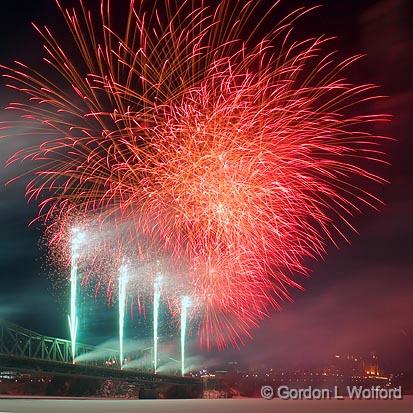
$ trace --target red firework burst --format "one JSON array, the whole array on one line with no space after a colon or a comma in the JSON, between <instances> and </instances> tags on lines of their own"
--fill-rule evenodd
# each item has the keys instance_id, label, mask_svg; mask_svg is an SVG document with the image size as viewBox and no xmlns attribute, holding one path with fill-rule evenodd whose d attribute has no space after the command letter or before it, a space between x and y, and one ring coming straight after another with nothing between
<instances>
[{"instance_id":1,"label":"red firework burst","mask_svg":"<svg viewBox=\"0 0 413 413\"><path fill-rule=\"evenodd\" d=\"M94 220L118 227L128 222L128 236L121 243L138 247L142 235L159 254L172 257L173 266L184 269L185 275L176 278L177 289L189 290L196 299L201 317L199 335L201 344L223 346L228 342L236 343L281 299L288 298L287 286L299 286L291 277L293 273L306 273L303 262L306 257L319 257L325 252L325 243L341 234L342 223L351 227L350 218L362 205L375 206L378 200L355 183L360 176L378 182L383 181L364 166L364 161L379 161L383 158L378 146L382 138L368 133L367 124L386 119L385 115L364 113L365 103L374 98L371 85L352 85L342 74L359 56L340 62L321 50L328 39L321 37L298 42L289 41L292 24L309 10L300 9L287 16L269 33L257 42L258 29L244 39L243 32L248 25L260 28L273 17L273 5L257 26L252 20L259 2L233 3L223 0L216 8L194 7L188 1L170 6L169 1L163 16L155 7L146 12L143 3L137 4L132 0L123 33L117 32L111 22L109 1L102 1L100 20L94 21L83 5L79 12L62 10L78 49L79 57L71 59L64 51L48 28L36 28L45 41L46 61L58 74L56 82L19 62L5 74L10 86L27 95L30 102L10 104L9 108L23 112L22 126L28 133L46 137L43 143L18 153L10 160L29 159L37 163L27 193L30 199L42 196L39 217L52 227L75 217L93 216Z\"/></svg>"}]
</instances>

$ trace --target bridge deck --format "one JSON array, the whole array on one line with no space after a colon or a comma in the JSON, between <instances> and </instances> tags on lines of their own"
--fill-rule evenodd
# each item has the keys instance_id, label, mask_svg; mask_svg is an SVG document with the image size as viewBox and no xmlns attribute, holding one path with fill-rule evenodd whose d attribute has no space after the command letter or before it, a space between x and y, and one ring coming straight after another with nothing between
<instances>
[{"instance_id":1,"label":"bridge deck","mask_svg":"<svg viewBox=\"0 0 413 413\"><path fill-rule=\"evenodd\" d=\"M190 377L185 377L162 375L132 370L124 370L95 366L57 362L46 360L27 358L17 356L0 354L0 368L31 373L49 373L55 375L61 375L80 376L94 378L98 378L122 380L133 382L145 383L168 384L199 384L201 380Z\"/></svg>"}]
</instances>

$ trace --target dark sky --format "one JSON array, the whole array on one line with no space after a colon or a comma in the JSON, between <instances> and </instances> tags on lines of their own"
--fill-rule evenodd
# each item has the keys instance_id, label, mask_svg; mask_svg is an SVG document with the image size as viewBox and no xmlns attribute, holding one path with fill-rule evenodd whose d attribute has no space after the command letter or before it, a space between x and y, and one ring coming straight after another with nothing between
<instances>
[{"instance_id":1,"label":"dark sky","mask_svg":"<svg viewBox=\"0 0 413 413\"><path fill-rule=\"evenodd\" d=\"M294 303L286 304L282 312L275 313L253 332L254 338L238 351L228 351L216 356L221 359L235 358L259 364L284 365L313 364L337 352L366 354L371 351L377 351L385 366L402 370L412 369L413 339L413 213L413 146L412 142L413 64L412 7L409 0L295 1L285 0L280 8L280 17L297 6L323 3L323 7L299 23L296 33L297 37L325 33L338 36L336 44L344 56L360 52L368 55L350 74L353 80L382 84L382 92L390 97L377 105L377 111L394 114L392 124L377 132L395 137L397 141L386 146L392 166L382 172L392 183L377 190L385 205L380 212L369 212L355 219L359 233L350 236L351 245L341 242L339 248L331 247L325 261L308 263L312 269L311 277L302 280L306 292L293 291ZM28 227L28 223L35 215L35 206L26 204L22 185L4 186L4 181L14 173L0 166L0 316L46 334L64 337L68 335L66 317L67 296L53 287L40 245L42 231L40 227ZM34 64L39 61L41 52L40 42L30 25L32 21L60 26L61 22L53 0L20 1L2 0L0 19L0 63L8 65L15 58ZM83 337L95 343L109 336L114 327L114 312L106 309L102 303L92 304L85 311L89 316L88 337ZM0 164L16 149L24 144L16 137L12 140L0 140ZM13 94L0 85L0 106L4 107ZM0 121L10 116L1 111Z\"/></svg>"}]
</instances>

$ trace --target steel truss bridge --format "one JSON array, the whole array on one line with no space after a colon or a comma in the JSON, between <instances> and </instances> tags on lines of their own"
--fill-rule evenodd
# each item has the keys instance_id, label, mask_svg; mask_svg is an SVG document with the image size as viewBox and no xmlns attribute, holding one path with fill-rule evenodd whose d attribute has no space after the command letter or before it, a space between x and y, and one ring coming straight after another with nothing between
<instances>
[{"instance_id":1,"label":"steel truss bridge","mask_svg":"<svg viewBox=\"0 0 413 413\"><path fill-rule=\"evenodd\" d=\"M107 379L127 382L153 389L160 386L175 386L184 387L191 390L191 395L202 390L201 382L197 379L189 377L170 376L135 370L120 370L119 365L119 351L112 349L104 349L88 345L77 343L77 357L99 350L100 354L106 354L98 360L87 360L72 365L71 342L67 340L45 336L7 321L0 319L0 370L9 370L38 375L46 375L87 378L101 380Z\"/></svg>"},{"instance_id":2,"label":"steel truss bridge","mask_svg":"<svg viewBox=\"0 0 413 413\"><path fill-rule=\"evenodd\" d=\"M71 342L68 340L45 336L19 326L10 322L0 319L0 354L15 357L37 359L45 361L67 363L71 363L72 359L71 348ZM104 359L83 361L82 364L95 365L112 365L119 368L119 351L112 349L98 348L105 355ZM93 346L77 343L77 358L85 354L94 352L97 348Z\"/></svg>"}]
</instances>

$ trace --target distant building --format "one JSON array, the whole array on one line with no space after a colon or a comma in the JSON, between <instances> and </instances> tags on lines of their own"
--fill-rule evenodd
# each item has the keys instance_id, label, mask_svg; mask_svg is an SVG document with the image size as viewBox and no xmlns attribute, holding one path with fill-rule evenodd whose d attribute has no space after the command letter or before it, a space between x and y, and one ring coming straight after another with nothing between
<instances>
[{"instance_id":1,"label":"distant building","mask_svg":"<svg viewBox=\"0 0 413 413\"><path fill-rule=\"evenodd\" d=\"M339 354L334 355L324 366L309 368L279 369L273 368L266 368L258 369L254 367L242 371L237 362L230 362L217 369L204 373L205 381L205 389L220 391L221 397L223 392L234 395L239 394L243 396L258 397L262 385L269 385L276 387L285 385L291 388L303 388L312 387L333 389L337 386L342 394L346 394L346 387L355 385L371 388L372 386L393 387L401 383L404 378L398 374L390 374L383 371L380 367L378 357L374 352L365 357L349 354L345 355Z\"/></svg>"},{"instance_id":2,"label":"distant building","mask_svg":"<svg viewBox=\"0 0 413 413\"><path fill-rule=\"evenodd\" d=\"M379 370L378 357L373 353L371 353L370 357L364 360L363 361L363 371L365 375L370 376L379 376L380 374Z\"/></svg>"}]
</instances>

